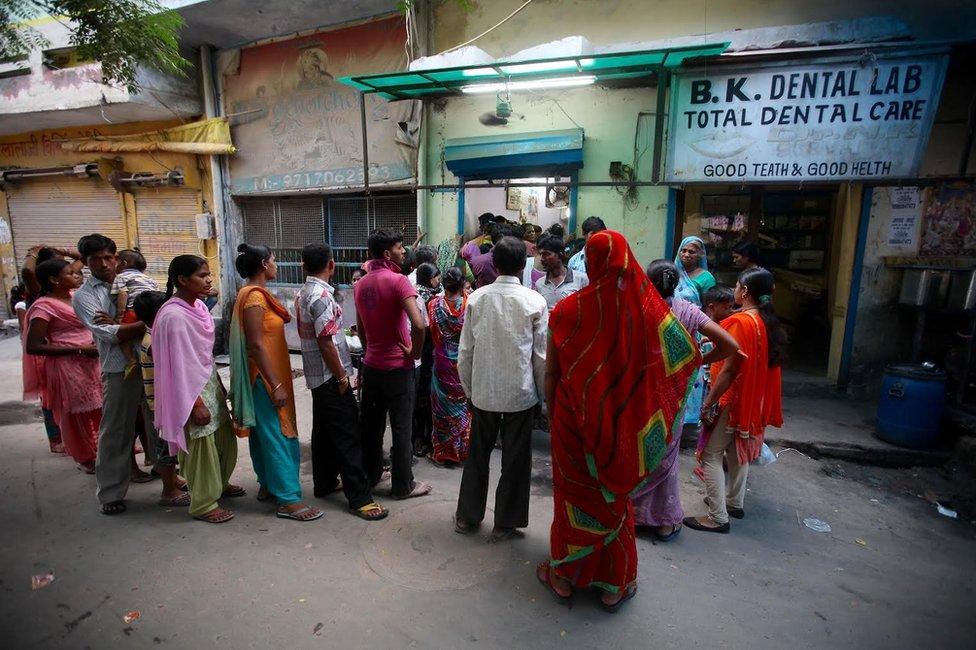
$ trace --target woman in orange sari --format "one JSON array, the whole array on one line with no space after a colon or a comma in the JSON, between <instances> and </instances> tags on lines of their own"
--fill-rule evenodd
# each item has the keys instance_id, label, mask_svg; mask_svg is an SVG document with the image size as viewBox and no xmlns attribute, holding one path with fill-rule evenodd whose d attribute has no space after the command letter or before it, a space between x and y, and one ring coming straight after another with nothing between
<instances>
[{"instance_id":1,"label":"woman in orange sari","mask_svg":"<svg viewBox=\"0 0 976 650\"><path fill-rule=\"evenodd\" d=\"M306 522L322 517L322 511L302 502L302 492L299 477L300 454L293 384L289 353L284 334L284 324L291 320L288 311L266 288L267 283L276 279L277 271L274 256L268 247L240 244L235 264L238 272L248 282L238 291L230 330L231 400L237 425L249 429L249 446L252 463L260 485L258 500L277 499L276 517Z\"/></svg>"},{"instance_id":2,"label":"woman in orange sari","mask_svg":"<svg viewBox=\"0 0 976 650\"><path fill-rule=\"evenodd\" d=\"M607 230L591 235L585 250L590 285L560 302L551 313L547 359L546 396L550 415L555 512L551 530L550 559L537 567L537 576L561 602L569 602L575 589L591 586L603 589L602 606L613 612L636 593L637 557L633 508L629 498L661 461L700 362L699 350L648 280L621 233Z\"/></svg>"},{"instance_id":3,"label":"woman in orange sari","mask_svg":"<svg viewBox=\"0 0 976 650\"><path fill-rule=\"evenodd\" d=\"M741 309L721 323L740 345L739 353L711 367L711 386L702 406L703 431L697 448L699 466L694 472L705 481L707 516L686 518L683 523L690 528L706 532L727 533L730 529L729 517L741 519L745 516L743 507L749 463L759 457L762 448L765 426L782 426L781 401L781 365L785 359L786 335L773 309L771 298L774 286L774 276L767 270L757 266L740 274L735 290L735 302ZM728 460L728 480L723 470L723 458Z\"/></svg>"}]
</instances>

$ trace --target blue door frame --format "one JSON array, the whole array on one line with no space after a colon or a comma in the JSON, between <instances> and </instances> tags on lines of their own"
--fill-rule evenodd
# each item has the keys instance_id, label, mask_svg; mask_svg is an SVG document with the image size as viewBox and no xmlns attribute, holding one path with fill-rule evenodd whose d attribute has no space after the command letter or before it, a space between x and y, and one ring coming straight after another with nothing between
<instances>
[{"instance_id":1,"label":"blue door frame","mask_svg":"<svg viewBox=\"0 0 976 650\"><path fill-rule=\"evenodd\" d=\"M577 220L578 198L578 188L576 184L578 180L578 174L574 173L569 176L571 184L569 202L570 214L567 228L569 233L574 233L576 228ZM459 184L457 206L457 216L456 231L458 235L464 236L465 214L465 178L458 178Z\"/></svg>"}]
</instances>

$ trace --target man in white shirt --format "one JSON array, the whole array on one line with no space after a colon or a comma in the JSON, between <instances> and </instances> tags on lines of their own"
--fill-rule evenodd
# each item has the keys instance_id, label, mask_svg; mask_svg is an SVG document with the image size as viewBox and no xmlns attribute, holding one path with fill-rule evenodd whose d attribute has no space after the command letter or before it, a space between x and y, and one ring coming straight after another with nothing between
<instances>
[{"instance_id":1,"label":"man in white shirt","mask_svg":"<svg viewBox=\"0 0 976 650\"><path fill-rule=\"evenodd\" d=\"M499 541L513 537L517 529L528 526L529 493L531 469L531 438L534 408L543 398L548 318L547 306L541 295L519 284L526 259L526 243L513 237L503 237L493 248L493 260L500 277L493 283L478 289L469 297L458 351L458 370L462 387L472 403L472 425L469 456L464 466L455 520L455 531L464 534L475 531L484 518L488 491L490 456L500 432L502 442L502 472L496 492L493 540Z\"/></svg>"},{"instance_id":2,"label":"man in white shirt","mask_svg":"<svg viewBox=\"0 0 976 650\"><path fill-rule=\"evenodd\" d=\"M544 297L550 310L562 299L580 290L588 284L588 278L584 272L568 269L564 263L564 248L561 241L554 237L544 236L538 244L538 251L546 275L536 279L532 287Z\"/></svg>"}]
</instances>

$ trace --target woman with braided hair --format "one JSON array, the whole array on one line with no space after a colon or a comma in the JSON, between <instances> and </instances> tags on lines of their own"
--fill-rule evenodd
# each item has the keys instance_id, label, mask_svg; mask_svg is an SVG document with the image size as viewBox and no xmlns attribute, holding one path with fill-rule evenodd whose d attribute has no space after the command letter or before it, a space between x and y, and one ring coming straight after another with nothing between
<instances>
[{"instance_id":1,"label":"woman with braided hair","mask_svg":"<svg viewBox=\"0 0 976 650\"><path fill-rule=\"evenodd\" d=\"M196 519L210 523L222 523L232 519L235 513L220 506L219 498L244 496L245 490L228 482L237 462L237 442L227 405L227 397L216 371L213 355L215 328L213 319L203 301L210 293L213 281L206 259L195 255L179 255L169 265L166 296L170 297L156 315L152 330L155 422L161 438L167 442L170 454L177 454L190 491L189 514Z\"/></svg>"},{"instance_id":2,"label":"woman with braided hair","mask_svg":"<svg viewBox=\"0 0 976 650\"><path fill-rule=\"evenodd\" d=\"M781 427L781 365L785 360L786 336L772 305L774 277L767 269L757 267L741 272L735 290L735 301L740 309L720 324L739 344L739 352L723 362L711 365L711 387L703 402L701 415L704 426L697 448L698 467L694 472L705 481L707 516L686 518L683 523L692 529L710 532L726 533L730 531L729 517L744 518L743 506L749 463L760 456L766 425ZM723 471L723 456L728 460L728 480Z\"/></svg>"}]
</instances>

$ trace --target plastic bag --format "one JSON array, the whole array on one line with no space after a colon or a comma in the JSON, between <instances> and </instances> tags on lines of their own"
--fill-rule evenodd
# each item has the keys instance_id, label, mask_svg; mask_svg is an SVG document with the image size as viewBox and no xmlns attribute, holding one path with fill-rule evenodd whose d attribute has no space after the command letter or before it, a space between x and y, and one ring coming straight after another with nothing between
<instances>
[{"instance_id":1,"label":"plastic bag","mask_svg":"<svg viewBox=\"0 0 976 650\"><path fill-rule=\"evenodd\" d=\"M763 443L759 457L749 463L754 466L767 466L773 463L777 460L776 454L772 451L766 443Z\"/></svg>"}]
</instances>

